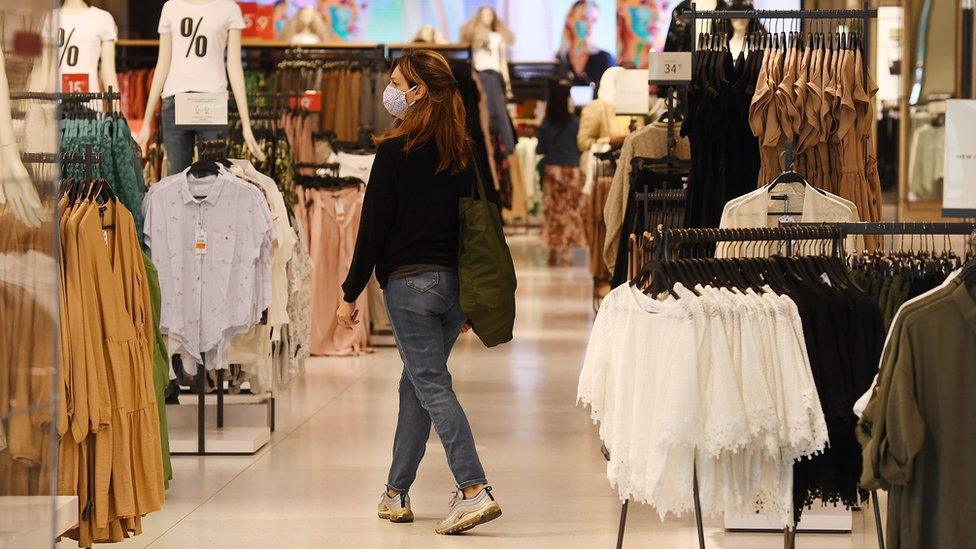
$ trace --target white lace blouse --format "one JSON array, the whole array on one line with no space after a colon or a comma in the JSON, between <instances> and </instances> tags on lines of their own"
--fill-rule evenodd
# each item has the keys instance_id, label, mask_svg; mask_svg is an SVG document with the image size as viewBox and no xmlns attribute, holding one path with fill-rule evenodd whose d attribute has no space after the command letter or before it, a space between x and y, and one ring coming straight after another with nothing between
<instances>
[{"instance_id":1,"label":"white lace blouse","mask_svg":"<svg viewBox=\"0 0 976 549\"><path fill-rule=\"evenodd\" d=\"M677 283L673 290L677 297L652 298L625 284L607 295L594 324L578 386L578 401L591 407L591 418L600 424L599 433L610 453L607 476L621 497L654 505L661 516L684 513L693 507L692 484L696 465L704 514L762 514L790 524L792 513L792 462L822 451L827 443L826 426L813 380L797 307L788 297L772 293L696 287L693 291Z\"/></svg>"}]
</instances>

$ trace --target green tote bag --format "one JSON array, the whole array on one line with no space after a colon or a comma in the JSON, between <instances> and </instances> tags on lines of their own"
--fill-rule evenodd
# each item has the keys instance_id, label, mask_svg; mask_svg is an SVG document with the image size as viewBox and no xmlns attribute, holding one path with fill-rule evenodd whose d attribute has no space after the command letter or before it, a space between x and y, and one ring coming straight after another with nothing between
<instances>
[{"instance_id":1,"label":"green tote bag","mask_svg":"<svg viewBox=\"0 0 976 549\"><path fill-rule=\"evenodd\" d=\"M516 309L515 296L517 284L514 263L502 227L500 214L496 205L485 198L484 183L476 159L472 158L476 179L477 196L460 199L459 279L460 285L460 306L470 321L474 332L487 347L492 347L512 340Z\"/></svg>"}]
</instances>

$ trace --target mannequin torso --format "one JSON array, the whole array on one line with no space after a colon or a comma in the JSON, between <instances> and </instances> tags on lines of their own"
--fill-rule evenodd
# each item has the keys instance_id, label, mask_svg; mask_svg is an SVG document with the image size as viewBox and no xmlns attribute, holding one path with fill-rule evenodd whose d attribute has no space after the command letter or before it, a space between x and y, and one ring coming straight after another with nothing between
<instances>
[{"instance_id":1,"label":"mannequin torso","mask_svg":"<svg viewBox=\"0 0 976 549\"><path fill-rule=\"evenodd\" d=\"M488 34L488 42L483 46L473 50L473 67L478 71L493 70L498 72L502 72L502 65L505 61L504 50L504 42L500 34L496 32L492 32Z\"/></svg>"},{"instance_id":2,"label":"mannequin torso","mask_svg":"<svg viewBox=\"0 0 976 549\"><path fill-rule=\"evenodd\" d=\"M745 44L746 36L750 21L741 19L732 20L733 35L729 40L729 47L732 54L733 58L737 58L740 52L745 51L747 57L749 52L745 50Z\"/></svg>"},{"instance_id":3,"label":"mannequin torso","mask_svg":"<svg viewBox=\"0 0 976 549\"><path fill-rule=\"evenodd\" d=\"M229 81L241 121L245 142L251 154L262 161L266 158L254 138L249 116L241 55L241 30L244 24L239 6L231 0L168 0L163 7L159 27L160 36L159 55L147 103L146 117L136 138L145 155L157 104L161 97L168 98L180 93L193 92L225 92Z\"/></svg>"},{"instance_id":4,"label":"mannequin torso","mask_svg":"<svg viewBox=\"0 0 976 549\"><path fill-rule=\"evenodd\" d=\"M116 24L110 13L95 7L91 7L83 0L66 0L60 9L59 26L59 71L64 75L74 75L72 88L61 90L68 92L98 92L109 87L116 91L119 89L115 65L115 42L117 38Z\"/></svg>"}]
</instances>

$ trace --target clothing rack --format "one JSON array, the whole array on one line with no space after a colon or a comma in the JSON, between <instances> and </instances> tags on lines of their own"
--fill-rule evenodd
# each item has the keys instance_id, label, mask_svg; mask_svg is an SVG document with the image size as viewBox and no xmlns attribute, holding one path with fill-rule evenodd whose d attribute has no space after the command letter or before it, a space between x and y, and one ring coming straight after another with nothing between
<instances>
[{"instance_id":1,"label":"clothing rack","mask_svg":"<svg viewBox=\"0 0 976 549\"><path fill-rule=\"evenodd\" d=\"M85 152L81 153L70 153L66 152L58 153L31 153L27 152L21 153L21 161L26 164L85 164L86 168L86 179L93 180L93 166L103 161L104 157L102 152L94 152L92 144L85 144Z\"/></svg>"},{"instance_id":2,"label":"clothing rack","mask_svg":"<svg viewBox=\"0 0 976 549\"><path fill-rule=\"evenodd\" d=\"M862 49L862 59L866 66L870 65L871 56L870 52L871 42L869 19L877 19L877 10L869 8L869 2L864 0L860 10L697 10L696 5L693 1L690 8L680 15L691 22L691 37L697 34L697 19L722 20L747 19L796 19L800 20L851 19L861 19ZM695 75L696 61L696 54L694 46L691 52L691 72ZM868 89L868 71L864 70L862 75L864 89Z\"/></svg>"},{"instance_id":3,"label":"clothing rack","mask_svg":"<svg viewBox=\"0 0 976 549\"><path fill-rule=\"evenodd\" d=\"M729 229L698 228L694 229L666 229L656 232L655 239L657 240L656 255L659 260L668 261L680 257L679 248L683 245L716 244L720 242L767 242L805 240L827 240L833 242L832 255L838 255L841 249L840 244L843 239L844 231L842 227L823 226ZM699 549L706 549L696 467L693 477L693 500ZM622 504L616 549L622 549L629 503L628 499ZM784 541L786 547L791 548L795 546L795 524L794 528L784 528Z\"/></svg>"},{"instance_id":4,"label":"clothing rack","mask_svg":"<svg viewBox=\"0 0 976 549\"><path fill-rule=\"evenodd\" d=\"M971 235L976 233L976 222L969 223L963 222L942 223L938 222L854 222L852 223L795 223L790 226L805 227L829 227L838 229L845 235L956 235ZM885 549L884 532L877 492L872 489L871 496L879 548ZM844 242L843 238L840 242L842 253Z\"/></svg>"}]
</instances>

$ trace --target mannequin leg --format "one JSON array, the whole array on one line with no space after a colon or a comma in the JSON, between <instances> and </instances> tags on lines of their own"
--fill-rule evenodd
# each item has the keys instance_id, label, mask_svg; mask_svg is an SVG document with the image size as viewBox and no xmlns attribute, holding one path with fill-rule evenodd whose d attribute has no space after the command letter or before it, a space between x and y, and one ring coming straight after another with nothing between
<instances>
[{"instance_id":1,"label":"mannequin leg","mask_svg":"<svg viewBox=\"0 0 976 549\"><path fill-rule=\"evenodd\" d=\"M162 100L162 137L168 160L169 174L172 175L181 172L192 163L195 131L178 129L175 123L175 100L172 96Z\"/></svg>"}]
</instances>

